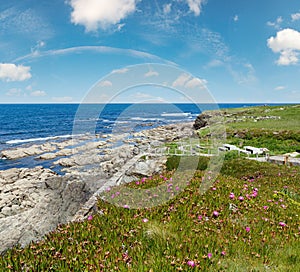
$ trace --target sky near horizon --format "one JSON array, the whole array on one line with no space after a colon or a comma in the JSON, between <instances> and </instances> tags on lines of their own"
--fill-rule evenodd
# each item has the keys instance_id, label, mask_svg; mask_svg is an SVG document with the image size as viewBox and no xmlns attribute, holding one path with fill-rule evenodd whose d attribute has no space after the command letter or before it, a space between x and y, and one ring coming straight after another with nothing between
<instances>
[{"instance_id":1,"label":"sky near horizon","mask_svg":"<svg viewBox=\"0 0 300 272\"><path fill-rule=\"evenodd\" d=\"M11 0L0 2L0 103L82 103L91 91L98 91L97 99L88 102L108 102L111 94L115 94L112 102L191 102L182 98L182 93L194 92L192 96L198 102L206 102L205 97L201 92L205 89L217 103L231 102L242 103L300 103L300 1L296 0L285 1L281 0L148 0L40 0ZM117 80L127 82L127 90L118 94L116 86L125 87ZM177 87L182 91L181 95L174 91ZM176 79L169 74L175 71ZM145 86L137 84L145 81ZM136 79L141 76L142 81Z\"/></svg>"}]
</instances>

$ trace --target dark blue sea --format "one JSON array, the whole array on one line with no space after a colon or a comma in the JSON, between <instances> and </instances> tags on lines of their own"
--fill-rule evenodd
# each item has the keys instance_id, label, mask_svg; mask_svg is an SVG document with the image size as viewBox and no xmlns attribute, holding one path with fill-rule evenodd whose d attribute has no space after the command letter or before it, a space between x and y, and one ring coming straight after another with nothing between
<instances>
[{"instance_id":1,"label":"dark blue sea","mask_svg":"<svg viewBox=\"0 0 300 272\"><path fill-rule=\"evenodd\" d=\"M259 105L259 104L197 104L108 104L104 105L98 104L14 104L0 104L0 151L6 149L22 145L27 145L35 143L42 143L49 140L55 140L71 138L74 134L103 134L129 132L133 132L151 128L162 125L179 122L193 121L201 111L220 108L232 108ZM0 170L8 167L8 162L4 162L0 158Z\"/></svg>"}]
</instances>

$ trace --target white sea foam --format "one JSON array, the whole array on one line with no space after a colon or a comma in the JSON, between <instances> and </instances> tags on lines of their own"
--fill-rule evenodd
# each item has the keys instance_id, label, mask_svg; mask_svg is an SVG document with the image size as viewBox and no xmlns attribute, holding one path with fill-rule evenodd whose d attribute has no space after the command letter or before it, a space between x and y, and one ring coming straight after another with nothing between
<instances>
[{"instance_id":1,"label":"white sea foam","mask_svg":"<svg viewBox=\"0 0 300 272\"><path fill-rule=\"evenodd\" d=\"M186 113L182 112L180 113L174 112L176 113L162 113L161 116L166 117L186 117L191 115L191 113Z\"/></svg>"},{"instance_id":2,"label":"white sea foam","mask_svg":"<svg viewBox=\"0 0 300 272\"><path fill-rule=\"evenodd\" d=\"M147 118L137 117L133 117L129 119L132 119L130 120L137 121L159 121L162 119L158 118Z\"/></svg>"},{"instance_id":3,"label":"white sea foam","mask_svg":"<svg viewBox=\"0 0 300 272\"><path fill-rule=\"evenodd\" d=\"M17 144L31 142L41 141L54 140L64 138L71 138L75 136L82 136L83 134L79 135L62 135L56 136L44 137L34 138L24 139L20 139L10 140L5 143L7 144Z\"/></svg>"}]
</instances>

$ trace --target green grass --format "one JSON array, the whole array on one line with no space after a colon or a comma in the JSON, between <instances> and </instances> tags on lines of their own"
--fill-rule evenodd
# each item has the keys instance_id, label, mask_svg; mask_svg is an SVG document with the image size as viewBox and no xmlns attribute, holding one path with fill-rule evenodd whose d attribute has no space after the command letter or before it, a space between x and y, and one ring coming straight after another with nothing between
<instances>
[{"instance_id":1,"label":"green grass","mask_svg":"<svg viewBox=\"0 0 300 272\"><path fill-rule=\"evenodd\" d=\"M93 220L61 226L39 243L34 243L23 249L15 248L6 252L0 259L0 271L7 271L296 271L300 271L299 220L299 169L295 167L287 167L236 159L226 161L217 180L203 196L198 192L204 172L198 171L183 191L164 205L146 209L128 209L100 200L98 206L102 213L93 216ZM152 188L159 184L174 183L171 171L163 175L142 179L136 183L130 183L127 187L138 189ZM122 195L115 193L121 188L113 188L105 195L122 199ZM228 209L230 204L236 205L237 211ZM194 261L196 267L189 267L187 261ZM175 183L169 193L176 193ZM235 199L229 199L230 193L234 193ZM216 217L212 215L215 210L220 214ZM257 188L257 196L250 196ZM243 196L245 200L239 201L237 196ZM280 226L280 222L284 222L286 226Z\"/></svg>"},{"instance_id":2,"label":"green grass","mask_svg":"<svg viewBox=\"0 0 300 272\"><path fill-rule=\"evenodd\" d=\"M279 130L300 131L300 105L286 105L284 106L262 106L245 108L233 109L227 109L223 111L225 115L226 114L233 115L224 119L231 121L228 125L233 129L259 129L263 128L267 130L271 130L275 131ZM259 120L255 122L255 118L250 117L259 117L261 116L265 117L270 116L278 117L281 119L275 119ZM243 122L231 122L235 119L240 119L243 118Z\"/></svg>"},{"instance_id":3,"label":"green grass","mask_svg":"<svg viewBox=\"0 0 300 272\"><path fill-rule=\"evenodd\" d=\"M60 226L38 243L32 243L23 249L18 247L9 250L0 257L0 271L154 271L296 271L300 271L300 223L299 214L300 208L299 167L290 167L252 161L241 158L234 152L228 152L225 157L224 164L214 184L203 194L199 191L209 160L205 157L169 157L166 166L167 172L148 178L142 178L138 181L108 190L104 195L107 201L99 200L98 207L100 213L94 214L92 219ZM291 152L299 149L300 121L300 105L277 107L256 107L226 110L226 118L227 142L238 145L250 145L269 148L272 154ZM202 130L200 142L208 146L210 142L209 130ZM261 120L254 123L252 116L280 116L280 119ZM178 167L191 170L198 169L190 180L186 180L189 174L188 170L176 175ZM174 153L178 147L178 143L171 143L167 145ZM127 209L134 204L153 208ZM233 122L233 119L243 119L245 121ZM245 200L238 200L242 196Z\"/></svg>"}]
</instances>

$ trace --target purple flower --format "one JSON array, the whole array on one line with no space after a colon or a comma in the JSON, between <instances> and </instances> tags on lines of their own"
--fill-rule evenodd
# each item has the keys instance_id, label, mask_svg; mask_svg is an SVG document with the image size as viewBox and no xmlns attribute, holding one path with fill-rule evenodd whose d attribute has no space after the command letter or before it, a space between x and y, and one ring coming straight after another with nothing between
<instances>
[{"instance_id":1,"label":"purple flower","mask_svg":"<svg viewBox=\"0 0 300 272\"><path fill-rule=\"evenodd\" d=\"M141 183L138 181L135 183L138 185Z\"/></svg>"},{"instance_id":2,"label":"purple flower","mask_svg":"<svg viewBox=\"0 0 300 272\"><path fill-rule=\"evenodd\" d=\"M239 196L238 199L238 200L243 201L244 199L244 197L243 196Z\"/></svg>"},{"instance_id":3,"label":"purple flower","mask_svg":"<svg viewBox=\"0 0 300 272\"><path fill-rule=\"evenodd\" d=\"M90 214L87 219L89 221L91 221L93 218L92 214L91 216Z\"/></svg>"},{"instance_id":4,"label":"purple flower","mask_svg":"<svg viewBox=\"0 0 300 272\"><path fill-rule=\"evenodd\" d=\"M287 227L286 223L283 222L279 222L279 226L285 227L286 225Z\"/></svg>"},{"instance_id":5,"label":"purple flower","mask_svg":"<svg viewBox=\"0 0 300 272\"><path fill-rule=\"evenodd\" d=\"M212 191L215 191L217 189L214 187L213 186Z\"/></svg>"},{"instance_id":6,"label":"purple flower","mask_svg":"<svg viewBox=\"0 0 300 272\"><path fill-rule=\"evenodd\" d=\"M215 211L213 211L213 215L214 217L218 217L219 216L219 212Z\"/></svg>"},{"instance_id":7,"label":"purple flower","mask_svg":"<svg viewBox=\"0 0 300 272\"><path fill-rule=\"evenodd\" d=\"M250 227L247 227L245 228L246 232L250 232Z\"/></svg>"},{"instance_id":8,"label":"purple flower","mask_svg":"<svg viewBox=\"0 0 300 272\"><path fill-rule=\"evenodd\" d=\"M191 260L190 259L187 263L188 266L195 267L195 262Z\"/></svg>"},{"instance_id":9,"label":"purple flower","mask_svg":"<svg viewBox=\"0 0 300 272\"><path fill-rule=\"evenodd\" d=\"M229 196L230 199L234 199L235 197L234 193L231 192Z\"/></svg>"},{"instance_id":10,"label":"purple flower","mask_svg":"<svg viewBox=\"0 0 300 272\"><path fill-rule=\"evenodd\" d=\"M143 218L142 221L143 222L145 223L149 221L147 218Z\"/></svg>"},{"instance_id":11,"label":"purple flower","mask_svg":"<svg viewBox=\"0 0 300 272\"><path fill-rule=\"evenodd\" d=\"M250 196L255 197L257 196L257 191L253 191L252 195Z\"/></svg>"},{"instance_id":12,"label":"purple flower","mask_svg":"<svg viewBox=\"0 0 300 272\"><path fill-rule=\"evenodd\" d=\"M123 208L128 209L129 209L129 206L128 205L124 205Z\"/></svg>"},{"instance_id":13,"label":"purple flower","mask_svg":"<svg viewBox=\"0 0 300 272\"><path fill-rule=\"evenodd\" d=\"M207 256L209 259L212 257L212 253L208 253Z\"/></svg>"},{"instance_id":14,"label":"purple flower","mask_svg":"<svg viewBox=\"0 0 300 272\"><path fill-rule=\"evenodd\" d=\"M222 256L225 256L226 254L225 250L224 252L223 250L221 253Z\"/></svg>"},{"instance_id":15,"label":"purple flower","mask_svg":"<svg viewBox=\"0 0 300 272\"><path fill-rule=\"evenodd\" d=\"M264 211L265 210L268 209L268 206L263 206Z\"/></svg>"},{"instance_id":16,"label":"purple flower","mask_svg":"<svg viewBox=\"0 0 300 272\"><path fill-rule=\"evenodd\" d=\"M202 216L200 214L198 217L198 220L202 220Z\"/></svg>"}]
</instances>

